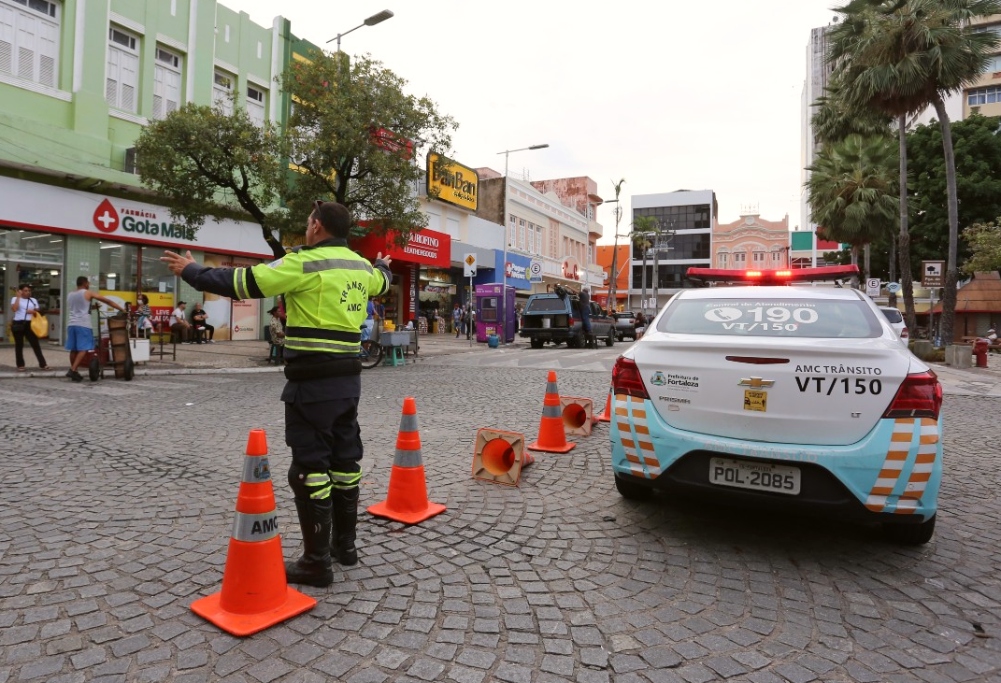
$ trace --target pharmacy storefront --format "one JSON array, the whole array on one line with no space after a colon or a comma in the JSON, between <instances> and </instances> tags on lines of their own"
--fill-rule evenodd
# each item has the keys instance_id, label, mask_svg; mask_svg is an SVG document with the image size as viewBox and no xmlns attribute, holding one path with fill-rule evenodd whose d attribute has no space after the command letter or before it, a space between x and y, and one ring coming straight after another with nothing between
<instances>
[{"instance_id":1,"label":"pharmacy storefront","mask_svg":"<svg viewBox=\"0 0 1001 683\"><path fill-rule=\"evenodd\" d=\"M49 319L52 340L61 341L65 327L64 308L67 294L74 289L77 276L88 276L92 290L122 303L135 303L139 294L148 296L155 315L164 321L180 300L187 301L189 311L195 302L203 302L217 339L262 339L263 306L257 301L235 307L230 299L197 292L171 273L159 259L165 250L190 251L195 259L211 266L248 266L273 258L258 224L227 220L217 224L209 218L197 232L173 222L168 209L157 205L0 176L0 275L8 302L20 284L33 284L33 295ZM3 307L4 330L9 322L9 306Z\"/></svg>"}]
</instances>

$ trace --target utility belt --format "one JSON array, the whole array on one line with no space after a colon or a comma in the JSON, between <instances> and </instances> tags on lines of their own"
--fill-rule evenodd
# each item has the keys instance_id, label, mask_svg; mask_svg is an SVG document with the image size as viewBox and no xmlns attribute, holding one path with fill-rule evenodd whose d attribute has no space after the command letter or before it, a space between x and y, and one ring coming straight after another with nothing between
<instances>
[{"instance_id":1,"label":"utility belt","mask_svg":"<svg viewBox=\"0 0 1001 683\"><path fill-rule=\"evenodd\" d=\"M284 371L286 378L291 381L304 381L341 376L359 375L362 369L360 357L354 356L347 356L342 358L334 357L328 354L313 354L315 355L296 356L288 359Z\"/></svg>"}]
</instances>

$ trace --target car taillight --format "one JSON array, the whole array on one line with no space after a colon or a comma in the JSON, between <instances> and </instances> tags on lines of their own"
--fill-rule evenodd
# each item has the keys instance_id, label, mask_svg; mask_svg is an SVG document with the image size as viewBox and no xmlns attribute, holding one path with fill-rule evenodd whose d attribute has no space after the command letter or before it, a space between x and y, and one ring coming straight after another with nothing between
<instances>
[{"instance_id":1,"label":"car taillight","mask_svg":"<svg viewBox=\"0 0 1001 683\"><path fill-rule=\"evenodd\" d=\"M571 314L568 318L568 328L572 328L574 324L574 319L572 315Z\"/></svg>"},{"instance_id":2,"label":"car taillight","mask_svg":"<svg viewBox=\"0 0 1001 683\"><path fill-rule=\"evenodd\" d=\"M905 339L909 338L909 332L908 328L904 327L901 331L900 336L901 339Z\"/></svg>"},{"instance_id":3,"label":"car taillight","mask_svg":"<svg viewBox=\"0 0 1001 683\"><path fill-rule=\"evenodd\" d=\"M937 420L942 402L942 388L934 372L928 371L923 373L909 374L901 385L889 407L884 414L883 418L916 418L925 417Z\"/></svg>"},{"instance_id":4,"label":"car taillight","mask_svg":"<svg viewBox=\"0 0 1001 683\"><path fill-rule=\"evenodd\" d=\"M634 361L620 356L616 361L612 373L612 387L615 394L622 393L644 399L649 399L649 395L642 380L638 367Z\"/></svg>"}]
</instances>

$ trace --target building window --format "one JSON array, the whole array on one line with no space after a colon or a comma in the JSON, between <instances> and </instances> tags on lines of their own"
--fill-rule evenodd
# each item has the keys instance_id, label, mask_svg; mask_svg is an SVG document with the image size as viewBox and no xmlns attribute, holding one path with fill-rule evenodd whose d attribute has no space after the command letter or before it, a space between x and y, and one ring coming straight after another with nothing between
<instances>
[{"instance_id":1,"label":"building window","mask_svg":"<svg viewBox=\"0 0 1001 683\"><path fill-rule=\"evenodd\" d=\"M107 57L106 84L106 101L111 107L131 113L137 113L137 102L139 67L138 37L119 28L112 26L109 31L109 41Z\"/></svg>"},{"instance_id":2,"label":"building window","mask_svg":"<svg viewBox=\"0 0 1001 683\"><path fill-rule=\"evenodd\" d=\"M746 263L746 252L741 251L733 252L733 259L735 268L741 268L745 267Z\"/></svg>"},{"instance_id":3,"label":"building window","mask_svg":"<svg viewBox=\"0 0 1001 683\"><path fill-rule=\"evenodd\" d=\"M508 231L507 240L508 248L514 245L516 240L517 220L513 214L509 216Z\"/></svg>"},{"instance_id":4,"label":"building window","mask_svg":"<svg viewBox=\"0 0 1001 683\"><path fill-rule=\"evenodd\" d=\"M753 252L753 263L756 267L764 264L765 260L765 252L757 250Z\"/></svg>"},{"instance_id":5,"label":"building window","mask_svg":"<svg viewBox=\"0 0 1001 683\"><path fill-rule=\"evenodd\" d=\"M213 96L213 104L220 109L227 115L231 115L233 111L233 89L235 80L233 76L223 71L216 70L214 73Z\"/></svg>"},{"instance_id":6,"label":"building window","mask_svg":"<svg viewBox=\"0 0 1001 683\"><path fill-rule=\"evenodd\" d=\"M154 80L153 119L161 119L170 113L178 109L181 99L181 57L165 48L157 47L155 58Z\"/></svg>"},{"instance_id":7,"label":"building window","mask_svg":"<svg viewBox=\"0 0 1001 683\"><path fill-rule=\"evenodd\" d=\"M1001 86L989 86L991 87L980 88L968 91L968 105L973 106L1001 102Z\"/></svg>"},{"instance_id":8,"label":"building window","mask_svg":"<svg viewBox=\"0 0 1001 683\"><path fill-rule=\"evenodd\" d=\"M0 72L55 89L58 69L60 19L57 4L45 0L0 0Z\"/></svg>"},{"instance_id":9,"label":"building window","mask_svg":"<svg viewBox=\"0 0 1001 683\"><path fill-rule=\"evenodd\" d=\"M263 126L265 121L265 91L253 86L248 86L247 91L247 114L252 121L259 126Z\"/></svg>"},{"instance_id":10,"label":"building window","mask_svg":"<svg viewBox=\"0 0 1001 683\"><path fill-rule=\"evenodd\" d=\"M728 260L729 254L726 252L719 252L717 256L717 266L720 268L728 268Z\"/></svg>"},{"instance_id":11,"label":"building window","mask_svg":"<svg viewBox=\"0 0 1001 683\"><path fill-rule=\"evenodd\" d=\"M782 252L778 249L776 249L771 252L772 256L772 261L773 265L777 265L781 263L782 259Z\"/></svg>"},{"instance_id":12,"label":"building window","mask_svg":"<svg viewBox=\"0 0 1001 683\"><path fill-rule=\"evenodd\" d=\"M526 245L526 221L520 218L519 223L518 248L525 251Z\"/></svg>"}]
</instances>

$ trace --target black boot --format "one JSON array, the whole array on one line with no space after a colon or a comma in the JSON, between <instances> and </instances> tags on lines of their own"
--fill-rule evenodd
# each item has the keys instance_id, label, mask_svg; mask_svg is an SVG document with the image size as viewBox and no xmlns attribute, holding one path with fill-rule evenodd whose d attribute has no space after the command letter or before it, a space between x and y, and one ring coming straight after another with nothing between
<instances>
[{"instance_id":1,"label":"black boot","mask_svg":"<svg viewBox=\"0 0 1001 683\"><path fill-rule=\"evenodd\" d=\"M333 521L331 539L331 554L339 564L349 566L357 564L358 558L355 542L358 505L359 501L359 487L345 489L333 488L331 495L333 510Z\"/></svg>"},{"instance_id":2,"label":"black boot","mask_svg":"<svg viewBox=\"0 0 1001 683\"><path fill-rule=\"evenodd\" d=\"M332 566L330 552L331 526L331 500L305 500L295 499L295 503L303 538L304 551L302 557L294 562L285 562L287 582L318 587L325 587L331 584L333 580Z\"/></svg>"}]
</instances>

